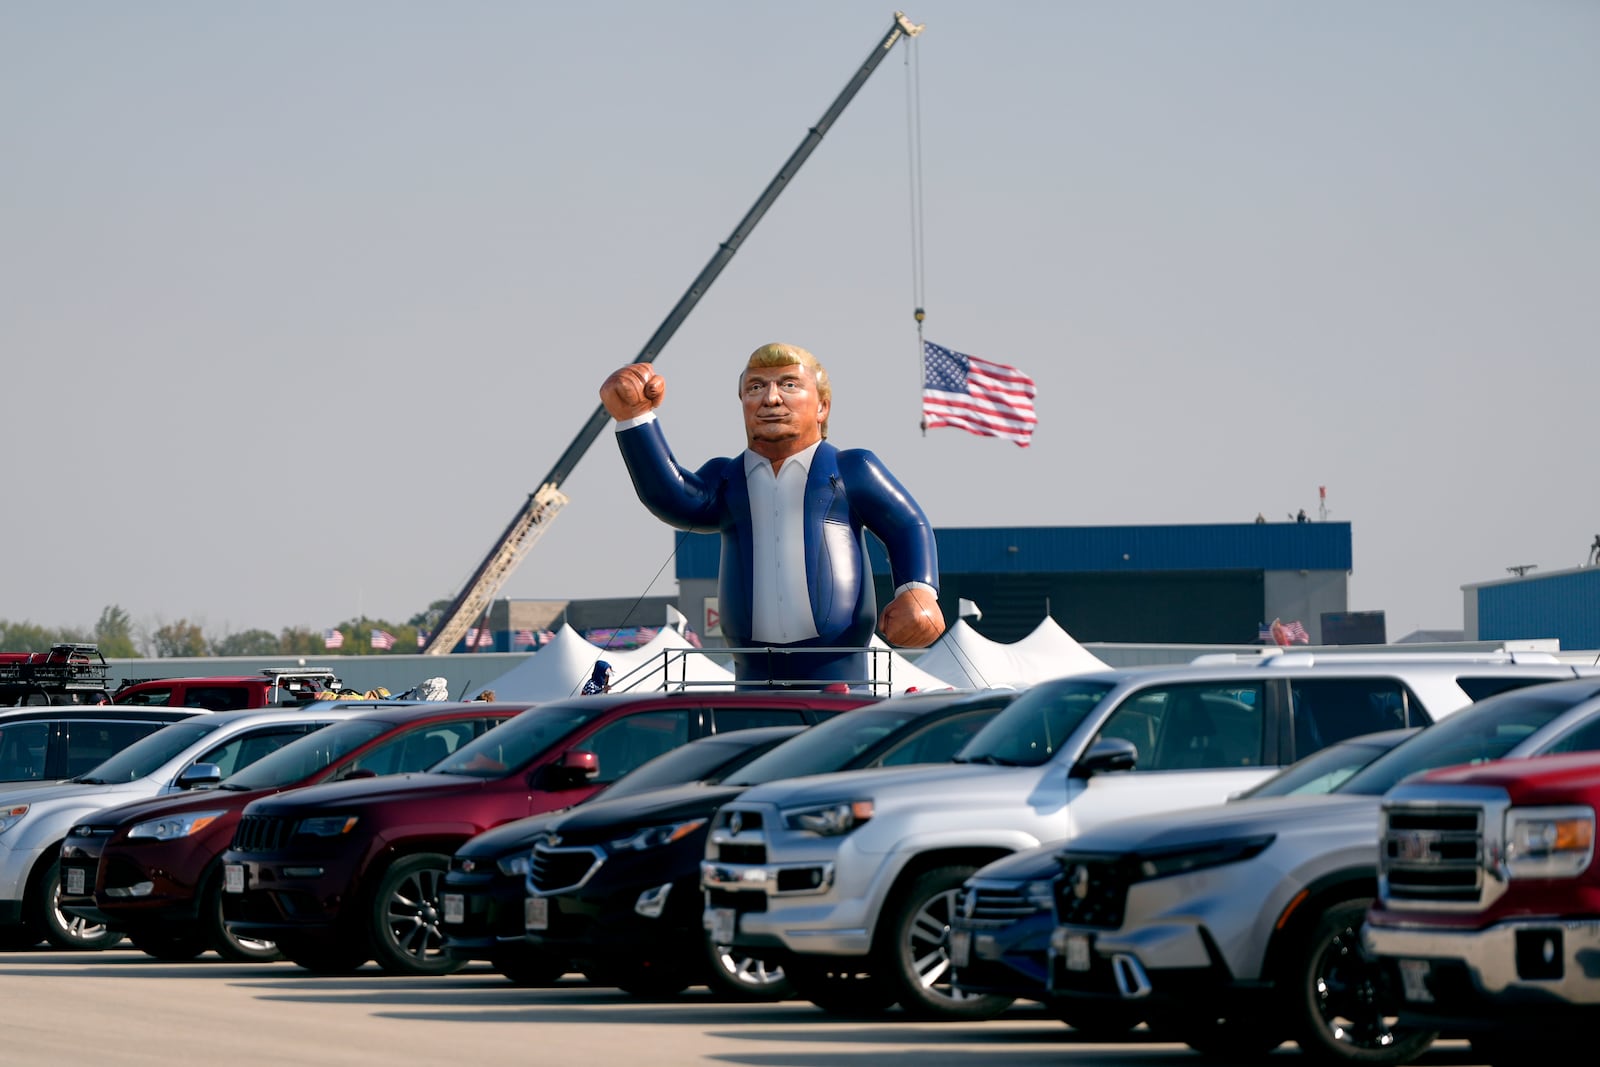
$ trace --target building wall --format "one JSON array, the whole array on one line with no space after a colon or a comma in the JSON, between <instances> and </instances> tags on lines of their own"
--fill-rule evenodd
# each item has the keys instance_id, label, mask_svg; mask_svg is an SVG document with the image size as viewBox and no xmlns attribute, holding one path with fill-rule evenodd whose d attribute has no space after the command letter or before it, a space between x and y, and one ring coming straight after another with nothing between
<instances>
[{"instance_id":1,"label":"building wall","mask_svg":"<svg viewBox=\"0 0 1600 1067\"><path fill-rule=\"evenodd\" d=\"M1540 575L1530 574L1510 579L1464 586L1466 635L1469 640L1556 638L1563 649L1584 649L1600 647L1600 566L1587 566Z\"/></svg>"}]
</instances>

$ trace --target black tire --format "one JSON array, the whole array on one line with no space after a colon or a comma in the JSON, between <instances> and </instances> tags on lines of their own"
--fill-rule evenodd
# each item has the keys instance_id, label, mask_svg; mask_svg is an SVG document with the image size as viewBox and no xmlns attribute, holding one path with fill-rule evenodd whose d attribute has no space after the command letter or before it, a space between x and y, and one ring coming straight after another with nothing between
<instances>
[{"instance_id":1,"label":"black tire","mask_svg":"<svg viewBox=\"0 0 1600 1067\"><path fill-rule=\"evenodd\" d=\"M1271 1021L1243 1017L1238 1019L1211 1018L1186 1020L1176 1024L1176 1038L1207 1058L1226 1063L1245 1063L1262 1059L1283 1043L1284 1038Z\"/></svg>"},{"instance_id":2,"label":"black tire","mask_svg":"<svg viewBox=\"0 0 1600 1067\"><path fill-rule=\"evenodd\" d=\"M129 934L129 939L136 948L155 959L170 962L183 962L192 960L203 954L209 948L204 934L196 928L174 925L169 928L141 930Z\"/></svg>"},{"instance_id":3,"label":"black tire","mask_svg":"<svg viewBox=\"0 0 1600 1067\"><path fill-rule=\"evenodd\" d=\"M1365 954L1361 942L1361 930L1371 898L1357 898L1336 903L1327 908L1293 956L1293 969L1287 985L1293 1035L1305 1056L1320 1063L1369 1065L1383 1067L1409 1063L1429 1048L1438 1033L1399 1025L1376 963Z\"/></svg>"},{"instance_id":4,"label":"black tire","mask_svg":"<svg viewBox=\"0 0 1600 1067\"><path fill-rule=\"evenodd\" d=\"M971 866L939 867L922 873L893 898L880 919L875 954L882 963L883 978L904 1011L918 1018L957 1021L983 1020L998 1016L1014 1002L1014 998L995 994L965 994L951 984L953 969L949 953L949 922L957 906L962 885L977 869Z\"/></svg>"},{"instance_id":5,"label":"black tire","mask_svg":"<svg viewBox=\"0 0 1600 1067\"><path fill-rule=\"evenodd\" d=\"M1085 1039L1099 1041L1115 1040L1124 1037L1143 1022L1143 1012L1139 1009L1104 1003L1085 1004L1052 1002L1048 1005L1051 1013Z\"/></svg>"},{"instance_id":6,"label":"black tire","mask_svg":"<svg viewBox=\"0 0 1600 1067\"><path fill-rule=\"evenodd\" d=\"M25 911L30 912L29 921L35 927L43 930L44 937L55 948L73 951L98 951L110 948L123 940L123 933L62 912L59 907L60 887L60 868L58 862L53 862L38 881L32 899L24 902Z\"/></svg>"},{"instance_id":7,"label":"black tire","mask_svg":"<svg viewBox=\"0 0 1600 1067\"><path fill-rule=\"evenodd\" d=\"M381 968L390 973L413 975L443 975L461 970L469 961L450 958L443 949L441 892L449 864L448 855L421 853L400 858L386 871L371 901L369 931L374 957Z\"/></svg>"},{"instance_id":8,"label":"black tire","mask_svg":"<svg viewBox=\"0 0 1600 1067\"><path fill-rule=\"evenodd\" d=\"M875 975L860 968L870 962L865 960L821 957L789 957L784 964L784 972L797 998L806 1000L829 1014L849 1019L868 1019L880 1017L896 1003L894 993L887 983Z\"/></svg>"},{"instance_id":9,"label":"black tire","mask_svg":"<svg viewBox=\"0 0 1600 1067\"><path fill-rule=\"evenodd\" d=\"M794 996L794 989L782 967L728 946L711 944L708 940L706 947L708 957L707 986L718 999L757 1002L779 1001Z\"/></svg>"},{"instance_id":10,"label":"black tire","mask_svg":"<svg viewBox=\"0 0 1600 1067\"><path fill-rule=\"evenodd\" d=\"M238 936L223 922L222 882L220 870L213 873L202 888L198 903L201 930L207 946L223 959L232 962L273 962L284 957L274 942Z\"/></svg>"},{"instance_id":11,"label":"black tire","mask_svg":"<svg viewBox=\"0 0 1600 1067\"><path fill-rule=\"evenodd\" d=\"M669 963L656 963L644 960L606 959L579 960L577 965L582 974L593 985L618 989L633 996L652 999L676 996L693 983L693 976L682 966Z\"/></svg>"},{"instance_id":12,"label":"black tire","mask_svg":"<svg viewBox=\"0 0 1600 1067\"><path fill-rule=\"evenodd\" d=\"M351 938L334 935L282 934L277 937L276 946L286 959L311 973L321 975L345 975L357 970L369 960L370 953L366 945Z\"/></svg>"},{"instance_id":13,"label":"black tire","mask_svg":"<svg viewBox=\"0 0 1600 1067\"><path fill-rule=\"evenodd\" d=\"M538 987L553 985L569 971L568 961L551 956L530 946L526 948L498 948L491 955L490 964L496 972L519 986Z\"/></svg>"},{"instance_id":14,"label":"black tire","mask_svg":"<svg viewBox=\"0 0 1600 1067\"><path fill-rule=\"evenodd\" d=\"M1492 1067L1525 1067L1529 1064L1561 1062L1568 1057L1563 1056L1562 1041L1552 1038L1535 1039L1525 1034L1515 1037L1499 1034L1480 1033L1470 1037L1471 1055ZM1577 1043L1569 1042L1568 1048L1577 1047Z\"/></svg>"}]
</instances>

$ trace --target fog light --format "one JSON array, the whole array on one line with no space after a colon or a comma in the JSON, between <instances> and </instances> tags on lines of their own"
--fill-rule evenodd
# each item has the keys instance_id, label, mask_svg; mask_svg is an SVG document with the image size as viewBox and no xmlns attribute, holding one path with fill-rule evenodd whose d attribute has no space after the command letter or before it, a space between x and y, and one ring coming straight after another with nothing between
<instances>
[{"instance_id":1,"label":"fog light","mask_svg":"<svg viewBox=\"0 0 1600 1067\"><path fill-rule=\"evenodd\" d=\"M294 878L314 878L321 877L324 873L324 869L320 867L284 867L282 873L285 877Z\"/></svg>"},{"instance_id":2,"label":"fog light","mask_svg":"<svg viewBox=\"0 0 1600 1067\"><path fill-rule=\"evenodd\" d=\"M153 882L145 881L126 887L108 887L104 890L107 896L120 898L131 897L142 897L149 896L153 891Z\"/></svg>"},{"instance_id":3,"label":"fog light","mask_svg":"<svg viewBox=\"0 0 1600 1067\"><path fill-rule=\"evenodd\" d=\"M634 907L635 912L641 916L653 919L661 918L672 886L671 882L643 891L639 896Z\"/></svg>"}]
</instances>

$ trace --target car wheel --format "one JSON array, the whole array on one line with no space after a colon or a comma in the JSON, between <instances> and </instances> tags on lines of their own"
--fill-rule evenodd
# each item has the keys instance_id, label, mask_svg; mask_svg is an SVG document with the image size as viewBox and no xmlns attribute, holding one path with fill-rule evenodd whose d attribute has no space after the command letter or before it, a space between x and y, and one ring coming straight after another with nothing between
<instances>
[{"instance_id":1,"label":"car wheel","mask_svg":"<svg viewBox=\"0 0 1600 1067\"><path fill-rule=\"evenodd\" d=\"M1051 1003L1050 1012L1084 1038L1097 1041L1121 1038L1144 1022L1142 1011L1106 1003L1082 1004L1069 1004Z\"/></svg>"},{"instance_id":2,"label":"car wheel","mask_svg":"<svg viewBox=\"0 0 1600 1067\"><path fill-rule=\"evenodd\" d=\"M386 972L416 975L442 975L461 970L468 961L450 958L443 950L441 892L450 857L436 854L418 854L400 858L386 872L372 901L371 930L374 958Z\"/></svg>"},{"instance_id":3,"label":"car wheel","mask_svg":"<svg viewBox=\"0 0 1600 1067\"><path fill-rule=\"evenodd\" d=\"M135 931L128 938L137 949L156 959L169 962L180 962L192 960L204 953L208 947L204 934L197 929L175 926L169 929Z\"/></svg>"},{"instance_id":4,"label":"car wheel","mask_svg":"<svg viewBox=\"0 0 1600 1067\"><path fill-rule=\"evenodd\" d=\"M312 973L322 975L345 975L357 970L371 958L366 946L346 937L336 935L282 934L277 937L276 946L287 960Z\"/></svg>"},{"instance_id":5,"label":"car wheel","mask_svg":"<svg viewBox=\"0 0 1600 1067\"><path fill-rule=\"evenodd\" d=\"M514 983L523 986L547 986L553 984L566 974L569 969L568 962L530 948L499 948L490 956L490 964L495 971Z\"/></svg>"},{"instance_id":6,"label":"car wheel","mask_svg":"<svg viewBox=\"0 0 1600 1067\"><path fill-rule=\"evenodd\" d=\"M1013 1003L1013 998L1000 995L963 993L952 985L953 970L949 953L949 924L957 906L962 885L977 868L963 866L938 868L922 873L897 897L880 922L880 943L877 949L888 984L902 1008L914 1016L933 1019L974 1020L994 1018Z\"/></svg>"},{"instance_id":7,"label":"car wheel","mask_svg":"<svg viewBox=\"0 0 1600 1067\"><path fill-rule=\"evenodd\" d=\"M99 951L109 948L123 940L123 933L64 912L59 908L60 888L60 863L52 863L40 880L31 908L38 926L43 929L45 938L54 947L67 950Z\"/></svg>"},{"instance_id":8,"label":"car wheel","mask_svg":"<svg viewBox=\"0 0 1600 1067\"><path fill-rule=\"evenodd\" d=\"M693 978L684 967L674 964L650 961L641 959L607 959L578 960L578 969L592 985L615 988L636 997L655 998L676 996L692 984Z\"/></svg>"},{"instance_id":9,"label":"car wheel","mask_svg":"<svg viewBox=\"0 0 1600 1067\"><path fill-rule=\"evenodd\" d=\"M1291 982L1291 1008L1295 1037L1304 1055L1327 1064L1399 1065L1412 1061L1428 1048L1438 1033L1400 1025L1385 993L1379 969L1362 948L1360 931L1371 899L1359 898L1338 902L1327 909L1296 956Z\"/></svg>"},{"instance_id":10,"label":"car wheel","mask_svg":"<svg viewBox=\"0 0 1600 1067\"><path fill-rule=\"evenodd\" d=\"M794 989L783 968L730 946L707 943L707 950L710 957L707 982L713 994L725 999L748 1001L774 1001L786 999L794 994Z\"/></svg>"},{"instance_id":11,"label":"car wheel","mask_svg":"<svg viewBox=\"0 0 1600 1067\"><path fill-rule=\"evenodd\" d=\"M784 964L784 972L797 997L808 1001L824 1011L844 1018L862 1019L879 1017L896 1003L894 993L887 983L872 973L858 969L869 961L851 958L809 957L789 957Z\"/></svg>"},{"instance_id":12,"label":"car wheel","mask_svg":"<svg viewBox=\"0 0 1600 1067\"><path fill-rule=\"evenodd\" d=\"M223 921L222 884L219 870L210 877L202 889L198 905L202 930L208 946L223 959L232 962L272 962L284 957L274 942L236 935Z\"/></svg>"}]
</instances>

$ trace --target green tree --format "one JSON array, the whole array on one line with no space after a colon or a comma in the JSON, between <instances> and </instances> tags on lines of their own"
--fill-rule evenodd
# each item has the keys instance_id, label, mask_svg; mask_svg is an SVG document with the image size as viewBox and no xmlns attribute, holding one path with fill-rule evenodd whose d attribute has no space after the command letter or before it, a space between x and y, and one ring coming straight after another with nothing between
<instances>
[{"instance_id":1,"label":"green tree","mask_svg":"<svg viewBox=\"0 0 1600 1067\"><path fill-rule=\"evenodd\" d=\"M118 605L109 605L104 608L96 625L94 639L102 655L109 658L139 658L139 651L133 637L133 623L130 615Z\"/></svg>"},{"instance_id":2,"label":"green tree","mask_svg":"<svg viewBox=\"0 0 1600 1067\"><path fill-rule=\"evenodd\" d=\"M279 636L263 629L251 629L239 633L226 635L213 641L211 645L211 654L218 656L259 656L276 655L280 653L281 643Z\"/></svg>"},{"instance_id":3,"label":"green tree","mask_svg":"<svg viewBox=\"0 0 1600 1067\"><path fill-rule=\"evenodd\" d=\"M407 620L407 625L413 628L430 634L436 631L445 613L453 603L453 599L446 599L433 601L424 611L418 613Z\"/></svg>"},{"instance_id":4,"label":"green tree","mask_svg":"<svg viewBox=\"0 0 1600 1067\"><path fill-rule=\"evenodd\" d=\"M322 655L329 654L325 648L321 633L315 633L304 627L286 627L280 632L278 650L281 655Z\"/></svg>"},{"instance_id":5,"label":"green tree","mask_svg":"<svg viewBox=\"0 0 1600 1067\"><path fill-rule=\"evenodd\" d=\"M16 622L0 620L0 650L18 652L42 652L59 643L91 643L93 638L83 630L72 628L56 628L40 626L26 621Z\"/></svg>"},{"instance_id":6,"label":"green tree","mask_svg":"<svg viewBox=\"0 0 1600 1067\"><path fill-rule=\"evenodd\" d=\"M200 625L182 619L160 626L151 634L155 655L160 658L204 656L208 654L208 644Z\"/></svg>"}]
</instances>

